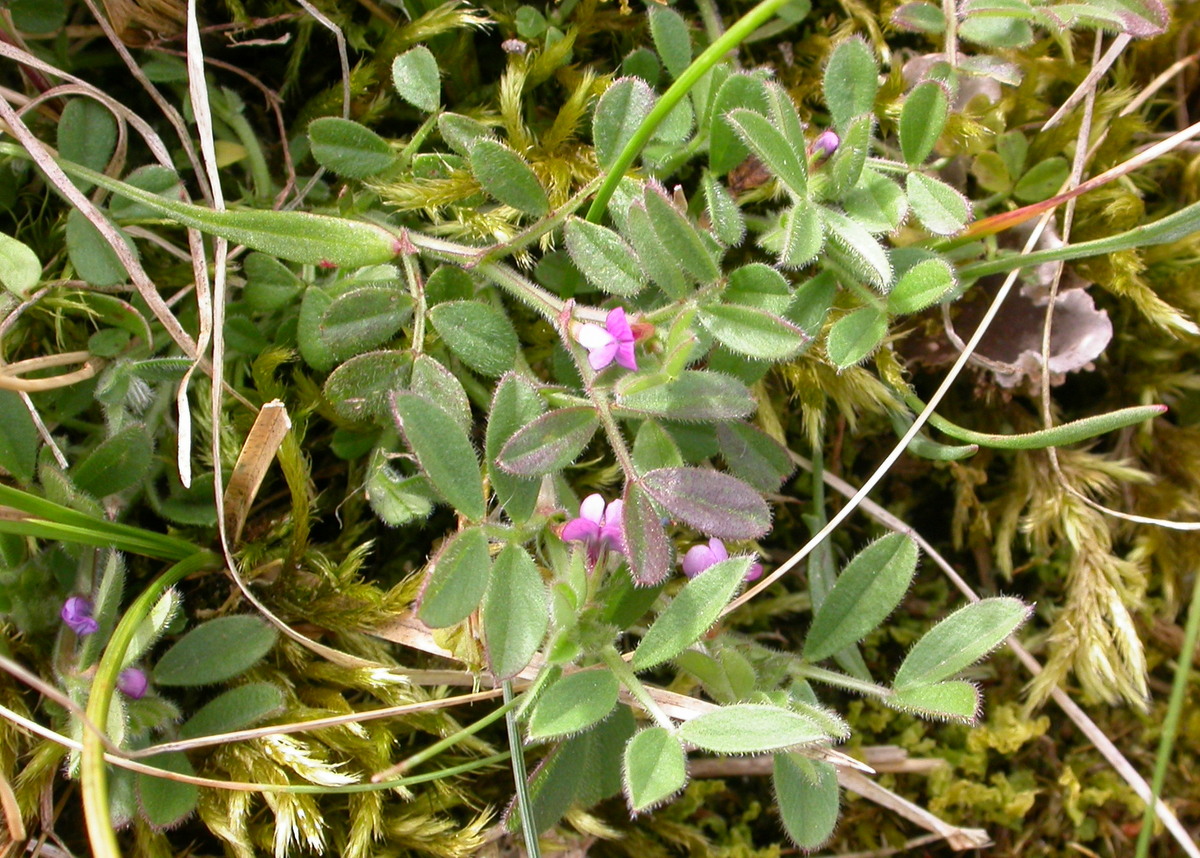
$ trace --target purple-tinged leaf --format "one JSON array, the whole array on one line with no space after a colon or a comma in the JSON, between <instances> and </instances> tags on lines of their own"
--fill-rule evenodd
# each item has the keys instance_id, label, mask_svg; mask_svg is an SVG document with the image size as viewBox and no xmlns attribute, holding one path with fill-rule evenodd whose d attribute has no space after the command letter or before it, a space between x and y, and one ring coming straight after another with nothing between
<instances>
[{"instance_id":1,"label":"purple-tinged leaf","mask_svg":"<svg viewBox=\"0 0 1200 858\"><path fill-rule=\"evenodd\" d=\"M539 476L557 471L573 463L591 439L599 425L594 410L591 406L574 406L553 411L539 417L514 434L502 448L496 461L500 468L518 476L529 477Z\"/></svg>"},{"instance_id":2,"label":"purple-tinged leaf","mask_svg":"<svg viewBox=\"0 0 1200 858\"><path fill-rule=\"evenodd\" d=\"M773 438L753 425L740 421L719 424L715 427L721 454L731 472L760 491L769 492L777 491L780 485L795 469L786 449Z\"/></svg>"},{"instance_id":3,"label":"purple-tinged leaf","mask_svg":"<svg viewBox=\"0 0 1200 858\"><path fill-rule=\"evenodd\" d=\"M752 539L760 537L769 531L771 522L770 508L756 490L741 480L721 472L691 467L657 469L643 475L640 481L647 495L677 517L704 534L724 539Z\"/></svg>"},{"instance_id":4,"label":"purple-tinged leaf","mask_svg":"<svg viewBox=\"0 0 1200 858\"><path fill-rule=\"evenodd\" d=\"M664 580L671 571L672 559L671 546L662 523L648 494L638 484L631 481L624 491L623 520L626 553L634 581L640 586L652 586Z\"/></svg>"}]
</instances>

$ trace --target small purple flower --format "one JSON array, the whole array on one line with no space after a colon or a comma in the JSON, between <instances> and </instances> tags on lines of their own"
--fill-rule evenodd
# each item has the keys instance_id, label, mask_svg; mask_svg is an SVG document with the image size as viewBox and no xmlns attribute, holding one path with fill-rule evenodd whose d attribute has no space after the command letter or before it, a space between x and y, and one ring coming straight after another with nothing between
<instances>
[{"instance_id":1,"label":"small purple flower","mask_svg":"<svg viewBox=\"0 0 1200 858\"><path fill-rule=\"evenodd\" d=\"M689 578L693 578L719 562L726 560L729 556L726 548L721 540L715 537L710 539L707 545L702 544L694 546L687 551L682 562L684 574ZM761 575L763 571L761 564L753 563L744 577L747 582L757 580Z\"/></svg>"},{"instance_id":2,"label":"small purple flower","mask_svg":"<svg viewBox=\"0 0 1200 858\"><path fill-rule=\"evenodd\" d=\"M89 600L81 596L74 596L67 599L60 612L60 617L66 625L80 637L86 636L95 633L98 629L98 623L92 616L92 606Z\"/></svg>"},{"instance_id":3,"label":"small purple flower","mask_svg":"<svg viewBox=\"0 0 1200 858\"><path fill-rule=\"evenodd\" d=\"M127 668L118 675L117 688L130 699L141 699L147 691L149 682L145 673L137 668Z\"/></svg>"},{"instance_id":4,"label":"small purple flower","mask_svg":"<svg viewBox=\"0 0 1200 858\"><path fill-rule=\"evenodd\" d=\"M580 507L579 517L570 520L563 526L560 535L563 540L584 542L588 548L589 557L594 563L603 549L611 549L621 554L625 553L622 521L623 501L618 499L606 504L601 494L595 493L585 498Z\"/></svg>"},{"instance_id":5,"label":"small purple flower","mask_svg":"<svg viewBox=\"0 0 1200 858\"><path fill-rule=\"evenodd\" d=\"M822 163L836 152L840 144L840 137L833 130L826 130L819 135L810 145L808 149L808 155L815 165Z\"/></svg>"},{"instance_id":6,"label":"small purple flower","mask_svg":"<svg viewBox=\"0 0 1200 858\"><path fill-rule=\"evenodd\" d=\"M593 370L600 371L615 362L619 365L632 371L638 370L634 350L635 336L628 322L623 308L618 307L608 312L604 328L590 323L581 326L576 333L576 340L589 351L588 360Z\"/></svg>"}]
</instances>

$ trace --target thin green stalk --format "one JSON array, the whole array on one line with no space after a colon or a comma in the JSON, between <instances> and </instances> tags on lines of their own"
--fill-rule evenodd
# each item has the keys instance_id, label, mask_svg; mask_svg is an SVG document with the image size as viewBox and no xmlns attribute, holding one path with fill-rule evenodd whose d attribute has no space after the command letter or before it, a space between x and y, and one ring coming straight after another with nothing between
<instances>
[{"instance_id":1,"label":"thin green stalk","mask_svg":"<svg viewBox=\"0 0 1200 858\"><path fill-rule=\"evenodd\" d=\"M863 695L884 698L891 693L889 689L878 684L861 680L839 672L807 664L794 664L791 668L791 673L796 676L834 686Z\"/></svg>"},{"instance_id":2,"label":"thin green stalk","mask_svg":"<svg viewBox=\"0 0 1200 858\"><path fill-rule=\"evenodd\" d=\"M106 726L113 695L127 649L138 627L166 590L187 576L204 569L217 569L223 565L222 557L210 551L200 551L172 566L148 586L130 606L117 625L97 667L88 699L87 714L93 724ZM108 785L102 736L86 728L83 733L80 776L86 825L93 854L98 858L121 858L110 815Z\"/></svg>"},{"instance_id":3,"label":"thin green stalk","mask_svg":"<svg viewBox=\"0 0 1200 858\"><path fill-rule=\"evenodd\" d=\"M674 731L674 724L637 678L629 664L622 658L615 648L610 645L602 649L600 653L603 660L621 684L653 719L659 725L670 731Z\"/></svg>"},{"instance_id":4,"label":"thin green stalk","mask_svg":"<svg viewBox=\"0 0 1200 858\"><path fill-rule=\"evenodd\" d=\"M412 348L415 354L423 353L424 343L426 303L424 280L415 260L411 254L402 254L402 263L411 294L414 302L413 319Z\"/></svg>"},{"instance_id":5,"label":"thin green stalk","mask_svg":"<svg viewBox=\"0 0 1200 858\"><path fill-rule=\"evenodd\" d=\"M1191 675L1191 664L1200 636L1200 583L1193 579L1193 594L1189 605L1183 643L1175 673L1156 758L1151 785L1151 799L1146 806L1136 847L1136 858L1146 858L1154 826L1156 805L1164 784L1167 770L1172 754L1173 745L1178 732L1187 690Z\"/></svg>"},{"instance_id":6,"label":"thin green stalk","mask_svg":"<svg viewBox=\"0 0 1200 858\"><path fill-rule=\"evenodd\" d=\"M505 704L482 718L431 745L427 748L405 759L388 771L390 773L402 773L423 763L436 756L470 736L474 735L486 727L503 717L516 706L516 701L507 701Z\"/></svg>"},{"instance_id":7,"label":"thin green stalk","mask_svg":"<svg viewBox=\"0 0 1200 858\"><path fill-rule=\"evenodd\" d=\"M1051 428L1028 433L1009 435L976 432L957 425L935 413L929 414L929 423L955 439L985 447L1004 449L1035 450L1067 445L1090 439L1102 434L1135 425L1158 416L1167 410L1165 406L1159 405L1129 407L1102 414L1065 423ZM923 411L926 406L921 400L907 393L904 397L907 404L917 412Z\"/></svg>"},{"instance_id":8,"label":"thin green stalk","mask_svg":"<svg viewBox=\"0 0 1200 858\"><path fill-rule=\"evenodd\" d=\"M505 680L502 685L507 730L511 756L511 766L514 777L517 807L528 858L540 858L540 848L538 834L528 793L527 774L525 766L523 741L518 721L513 710L515 701L510 680Z\"/></svg>"},{"instance_id":9,"label":"thin green stalk","mask_svg":"<svg viewBox=\"0 0 1200 858\"><path fill-rule=\"evenodd\" d=\"M774 16L789 0L764 0L748 12L698 56L658 100L611 166L586 216L587 220L596 223L601 219L622 177L657 129L659 125L700 79L706 73L730 51L734 49L752 33Z\"/></svg>"}]
</instances>

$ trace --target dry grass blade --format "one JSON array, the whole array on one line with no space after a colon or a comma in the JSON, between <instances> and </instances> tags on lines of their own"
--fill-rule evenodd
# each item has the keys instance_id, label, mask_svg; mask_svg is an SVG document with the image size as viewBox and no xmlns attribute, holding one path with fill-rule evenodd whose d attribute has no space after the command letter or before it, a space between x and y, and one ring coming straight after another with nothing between
<instances>
[{"instance_id":1,"label":"dry grass blade","mask_svg":"<svg viewBox=\"0 0 1200 858\"><path fill-rule=\"evenodd\" d=\"M223 498L225 525L233 546L238 544L249 511L268 469L291 426L291 421L285 405L279 399L265 404L260 410L247 436L230 476Z\"/></svg>"}]
</instances>

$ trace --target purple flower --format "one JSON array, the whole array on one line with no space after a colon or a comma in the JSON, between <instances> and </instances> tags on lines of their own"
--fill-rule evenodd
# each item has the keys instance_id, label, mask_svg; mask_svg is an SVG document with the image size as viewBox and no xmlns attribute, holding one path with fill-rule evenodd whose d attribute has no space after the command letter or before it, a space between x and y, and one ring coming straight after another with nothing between
<instances>
[{"instance_id":1,"label":"purple flower","mask_svg":"<svg viewBox=\"0 0 1200 858\"><path fill-rule=\"evenodd\" d=\"M608 312L604 328L591 323L582 325L576 333L576 340L589 351L588 361L593 370L600 371L614 362L631 371L638 370L634 350L635 336L628 322L623 308L618 307Z\"/></svg>"},{"instance_id":2,"label":"purple flower","mask_svg":"<svg viewBox=\"0 0 1200 858\"><path fill-rule=\"evenodd\" d=\"M711 538L707 545L703 544L694 546L687 551L682 562L684 574L689 578L693 578L719 562L728 559L729 555L722 541L717 538ZM745 576L747 582L757 580L761 575L763 570L761 564L753 562Z\"/></svg>"},{"instance_id":3,"label":"purple flower","mask_svg":"<svg viewBox=\"0 0 1200 858\"><path fill-rule=\"evenodd\" d=\"M840 139L834 131L826 130L819 135L810 145L808 149L808 155L814 161L814 165L822 163L836 152L840 144Z\"/></svg>"},{"instance_id":4,"label":"purple flower","mask_svg":"<svg viewBox=\"0 0 1200 858\"><path fill-rule=\"evenodd\" d=\"M117 688L130 699L141 699L145 694L149 685L147 675L139 668L127 668L119 674L117 681Z\"/></svg>"},{"instance_id":5,"label":"purple flower","mask_svg":"<svg viewBox=\"0 0 1200 858\"><path fill-rule=\"evenodd\" d=\"M98 629L98 623L92 616L92 606L89 600L81 596L74 596L67 599L60 612L60 616L64 623L80 637L95 633Z\"/></svg>"},{"instance_id":6,"label":"purple flower","mask_svg":"<svg viewBox=\"0 0 1200 858\"><path fill-rule=\"evenodd\" d=\"M618 499L606 504L601 494L595 493L584 499L580 506L579 517L570 520L563 526L560 535L563 540L584 542L588 548L589 557L594 563L603 549L611 549L621 554L625 554L622 520L623 501Z\"/></svg>"}]
</instances>

